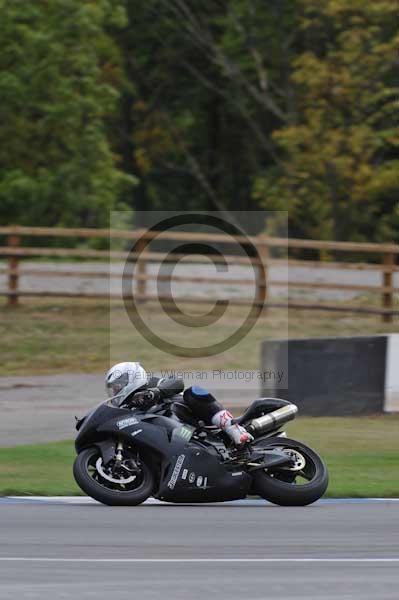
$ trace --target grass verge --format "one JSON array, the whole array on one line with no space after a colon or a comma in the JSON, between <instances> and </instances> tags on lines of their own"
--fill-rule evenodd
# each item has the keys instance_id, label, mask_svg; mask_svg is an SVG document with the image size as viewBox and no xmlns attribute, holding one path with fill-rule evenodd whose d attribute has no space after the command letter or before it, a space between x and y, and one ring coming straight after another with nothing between
<instances>
[{"instance_id":1,"label":"grass verge","mask_svg":"<svg viewBox=\"0 0 399 600\"><path fill-rule=\"evenodd\" d=\"M221 368L228 369L255 369L259 367L260 343L266 339L271 339L370 334L399 332L399 318L390 324L383 324L379 316L356 315L348 313L331 313L320 311L302 311L278 309L269 309L248 334L231 348L215 356L197 359L176 357L162 350L143 338L129 320L121 303L89 300L31 300L23 298L19 307L12 309L0 304L0 327L1 345L0 376L82 372L104 372L110 365L119 361L139 359L149 370L170 369L190 369L209 370ZM176 344L202 347L225 339L243 323L243 308L234 307L226 318L209 327L192 327L188 330L163 314L155 305L148 304L142 307L143 318L153 331L163 338ZM203 307L189 307L190 313L194 311L192 319L195 324L195 312L204 313Z\"/></svg>"},{"instance_id":2,"label":"grass verge","mask_svg":"<svg viewBox=\"0 0 399 600\"><path fill-rule=\"evenodd\" d=\"M383 416L379 417L345 418L300 418L286 428L289 436L305 442L319 452L326 461L330 472L330 484L327 496L332 497L399 497L399 438L398 434L399 416ZM81 493L72 477L72 464L75 456L73 442L58 442L56 443L0 449L0 495L77 495Z\"/></svg>"}]
</instances>

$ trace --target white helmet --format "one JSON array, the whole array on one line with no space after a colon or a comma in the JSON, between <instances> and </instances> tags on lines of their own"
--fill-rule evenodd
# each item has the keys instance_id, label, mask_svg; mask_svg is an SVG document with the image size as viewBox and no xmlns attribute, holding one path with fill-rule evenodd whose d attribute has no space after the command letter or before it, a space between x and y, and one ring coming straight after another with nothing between
<instances>
[{"instance_id":1,"label":"white helmet","mask_svg":"<svg viewBox=\"0 0 399 600\"><path fill-rule=\"evenodd\" d=\"M106 389L109 396L112 397L116 395L127 385L135 385L132 388L132 392L137 390L148 384L148 377L146 372L139 362L123 362L114 365L108 372L105 379Z\"/></svg>"}]
</instances>

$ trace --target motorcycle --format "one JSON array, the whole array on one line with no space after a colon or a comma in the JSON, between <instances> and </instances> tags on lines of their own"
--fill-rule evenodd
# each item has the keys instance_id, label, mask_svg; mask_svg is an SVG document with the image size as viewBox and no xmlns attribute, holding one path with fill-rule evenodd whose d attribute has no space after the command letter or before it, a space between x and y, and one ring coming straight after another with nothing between
<instances>
[{"instance_id":1,"label":"motorcycle","mask_svg":"<svg viewBox=\"0 0 399 600\"><path fill-rule=\"evenodd\" d=\"M132 386L127 386L117 396L105 401L76 423L78 433L75 444L77 455L73 468L75 480L85 493L104 504L131 506L139 505L150 497L172 503L202 503L231 501L253 496L259 496L277 505L301 506L313 503L325 493L328 485L327 467L317 453L303 443L287 438L281 426L295 418L298 411L296 405L278 398L263 398L255 400L235 422L244 426L254 437L254 441L242 448L235 447L228 436L220 429L197 420L182 400L181 389L172 390L173 394L150 408L132 408L135 391ZM166 381L163 386L171 385Z\"/></svg>"}]
</instances>

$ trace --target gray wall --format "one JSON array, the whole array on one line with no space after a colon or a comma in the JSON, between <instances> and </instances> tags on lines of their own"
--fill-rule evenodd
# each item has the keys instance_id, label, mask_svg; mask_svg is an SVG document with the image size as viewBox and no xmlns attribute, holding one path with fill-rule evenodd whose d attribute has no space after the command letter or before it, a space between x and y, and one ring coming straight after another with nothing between
<instances>
[{"instance_id":1,"label":"gray wall","mask_svg":"<svg viewBox=\"0 0 399 600\"><path fill-rule=\"evenodd\" d=\"M269 386L261 391L264 396L277 396L292 401L300 407L300 414L315 415L348 415L380 413L384 412L387 350L389 336L376 336L283 340L267 341L262 344L261 370L285 371L281 384L273 389Z\"/></svg>"}]
</instances>

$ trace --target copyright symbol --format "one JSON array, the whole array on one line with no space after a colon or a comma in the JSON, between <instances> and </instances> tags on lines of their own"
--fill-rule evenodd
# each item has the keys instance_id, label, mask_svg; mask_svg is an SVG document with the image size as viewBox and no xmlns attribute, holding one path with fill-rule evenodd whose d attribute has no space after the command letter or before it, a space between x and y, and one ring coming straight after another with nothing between
<instances>
[{"instance_id":1,"label":"copyright symbol","mask_svg":"<svg viewBox=\"0 0 399 600\"><path fill-rule=\"evenodd\" d=\"M257 248L245 234L234 224L214 215L198 213L184 213L166 218L150 226L142 236L132 245L124 266L122 281L122 292L125 309L131 322L146 340L159 349L174 356L196 358L208 357L222 353L234 346L247 335L254 326L262 310L262 303L254 296L244 320L238 328L224 339L209 345L193 347L175 343L160 336L151 329L140 313L140 298L135 297L132 284L135 273L135 267L149 239L155 242L163 233L179 227L197 225L215 228L218 232L231 237L231 243L247 257L254 272L254 279L257 279L257 270L260 258ZM213 245L195 240L189 243L183 243L176 246L163 257L156 279L157 299L166 315L178 325L188 328L211 326L217 323L226 312L231 302L225 299L216 300L211 310L205 314L193 316L182 311L173 297L172 290L173 273L170 269L171 263L174 267L186 256L195 254L205 256L211 259L216 271L220 273L228 271L228 262L222 252Z\"/></svg>"}]
</instances>

